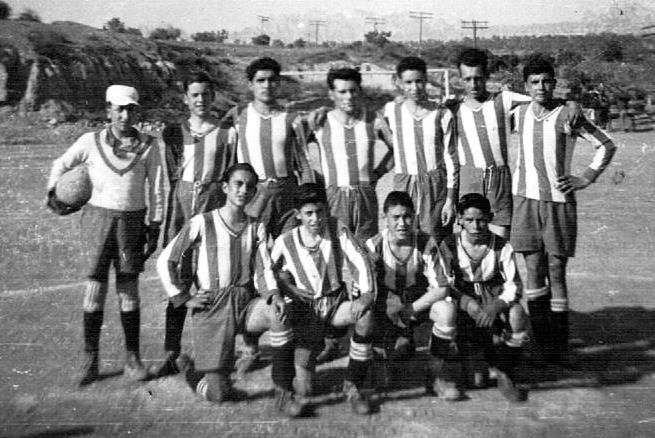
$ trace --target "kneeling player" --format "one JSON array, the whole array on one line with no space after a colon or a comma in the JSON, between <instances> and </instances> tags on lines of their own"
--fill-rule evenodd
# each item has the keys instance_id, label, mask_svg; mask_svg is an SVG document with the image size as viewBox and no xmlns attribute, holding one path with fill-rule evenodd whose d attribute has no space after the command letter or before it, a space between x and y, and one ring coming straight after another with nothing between
<instances>
[{"instance_id":1,"label":"kneeling player","mask_svg":"<svg viewBox=\"0 0 655 438\"><path fill-rule=\"evenodd\" d=\"M413 224L415 215L414 206L410 196L407 192L393 191L387 197L383 206L386 229L370 239L366 243L374 261L377 278L378 293L375 308L383 345L388 353L387 357L394 363L411 355L414 349L412 325L429 318L433 323L431 346L432 357L428 368L429 390L436 393L445 400L456 400L461 397L455 381L444 366L447 358L452 358L451 350L455 327L456 309L452 302L445 300L448 290L438 286L435 269L438 255L435 239L420 231L414 232Z\"/></svg>"},{"instance_id":2,"label":"kneeling player","mask_svg":"<svg viewBox=\"0 0 655 438\"><path fill-rule=\"evenodd\" d=\"M195 370L205 375L198 381L190 382L201 396L210 401L219 402L234 398L229 375L234 365L235 336L239 330L250 335L270 329L273 352L272 378L276 387L276 402L281 411L292 417L301 415L301 407L292 397L293 357L293 332L287 322L285 303L278 290L271 266L267 245L268 237L263 223L246 215L244 209L256 191L257 175L250 164L238 163L228 169L222 187L226 195L226 204L222 207L192 218L161 254L157 264L159 275L172 303L178 307L183 305L192 310L192 334ZM193 272L198 291L194 296L189 293L190 282L182 277L181 262L191 250L198 253L198 261Z\"/></svg>"},{"instance_id":3,"label":"kneeling player","mask_svg":"<svg viewBox=\"0 0 655 438\"><path fill-rule=\"evenodd\" d=\"M512 401L523 401L526 395L514 385L513 378L522 348L527 341L527 316L519 302L521 285L511 245L501 237L491 232L488 226L492 215L489 200L477 193L468 193L461 198L458 207L458 220L462 230L446 238L440 245L440 262L437 271L437 279L440 285L449 287L453 296L458 298L460 311L460 327L459 344L468 342L483 349L489 364L497 369L498 386L505 397ZM499 342L494 346L494 337Z\"/></svg>"},{"instance_id":4,"label":"kneeling player","mask_svg":"<svg viewBox=\"0 0 655 438\"><path fill-rule=\"evenodd\" d=\"M364 415L371 412L369 401L360 392L367 372L372 362L373 308L375 297L373 273L366 251L361 247L346 226L335 218L328 216L326 192L319 184L309 183L300 186L296 196L296 217L302 225L284 233L276 240L272 253L274 268L279 270L280 286L284 292L292 301L291 319L296 337L295 371L296 375L294 386L297 394L303 397L310 396L317 353L321 350L326 327L354 327L350 348L350 357L346 379L344 383L344 392L354 412ZM345 262L356 286L350 296L342 277Z\"/></svg>"}]
</instances>

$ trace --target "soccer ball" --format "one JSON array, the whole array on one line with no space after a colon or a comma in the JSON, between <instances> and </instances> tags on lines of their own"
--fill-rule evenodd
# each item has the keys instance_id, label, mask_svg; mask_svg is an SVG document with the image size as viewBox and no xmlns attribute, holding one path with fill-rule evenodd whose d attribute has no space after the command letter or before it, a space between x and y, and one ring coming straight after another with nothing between
<instances>
[{"instance_id":1,"label":"soccer ball","mask_svg":"<svg viewBox=\"0 0 655 438\"><path fill-rule=\"evenodd\" d=\"M91 196L92 190L92 186L86 166L80 164L62 175L57 182L55 188L55 194L58 201L72 208L80 208L87 203Z\"/></svg>"}]
</instances>

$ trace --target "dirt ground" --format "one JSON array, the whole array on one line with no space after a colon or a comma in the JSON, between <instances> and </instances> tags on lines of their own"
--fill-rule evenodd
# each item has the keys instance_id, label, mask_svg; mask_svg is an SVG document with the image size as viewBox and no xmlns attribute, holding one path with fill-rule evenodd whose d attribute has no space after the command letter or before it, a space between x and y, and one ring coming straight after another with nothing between
<instances>
[{"instance_id":1,"label":"dirt ground","mask_svg":"<svg viewBox=\"0 0 655 438\"><path fill-rule=\"evenodd\" d=\"M77 238L79 214L63 218L56 217L43 208L43 190L50 163L67 145L0 145L1 194L0 215L0 380L0 437L145 436L228 436L343 437L347 436L410 437L442 436L447 437L655 437L655 275L653 271L654 227L650 219L655 210L655 135L651 133L614 134L620 149L612 165L595 185L578 194L579 234L577 255L568 265L572 315L572 342L582 358L582 371L563 373L554 369L523 366L522 382L530 391L526 404L510 405L494 388L467 391L467 400L449 404L424 394L420 372L426 336L420 336L418 358L399 369L399 383L389 392L376 395L376 413L366 418L354 416L337 392L346 364L346 357L322 366L317 373L316 409L313 417L296 420L282 419L273 409L268 365L235 382L237 387L248 392L248 400L219 406L199 401L181 377L172 377L136 384L127 382L121 374L123 346L115 294L109 292L101 343L102 380L80 391L75 385L81 351L81 312L82 282L77 267L85 254ZM148 365L162 358L165 297L156 277L153 260L149 262L141 281L142 315L142 356ZM581 141L573 160L580 167L591 161L592 147ZM381 197L390 189L389 175L377 187Z\"/></svg>"}]
</instances>

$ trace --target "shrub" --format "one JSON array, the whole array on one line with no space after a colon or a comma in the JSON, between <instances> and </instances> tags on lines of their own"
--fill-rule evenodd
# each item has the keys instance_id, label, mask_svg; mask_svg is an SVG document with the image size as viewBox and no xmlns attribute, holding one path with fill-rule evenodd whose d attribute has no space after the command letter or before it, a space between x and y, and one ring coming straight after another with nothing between
<instances>
[{"instance_id":1,"label":"shrub","mask_svg":"<svg viewBox=\"0 0 655 438\"><path fill-rule=\"evenodd\" d=\"M156 28L150 33L149 38L155 40L175 40L179 38L181 34L181 29L170 26L166 28Z\"/></svg>"},{"instance_id":2,"label":"shrub","mask_svg":"<svg viewBox=\"0 0 655 438\"><path fill-rule=\"evenodd\" d=\"M192 40L199 42L212 42L223 43L229 36L228 30L222 29L218 31L199 32L191 35Z\"/></svg>"},{"instance_id":3,"label":"shrub","mask_svg":"<svg viewBox=\"0 0 655 438\"><path fill-rule=\"evenodd\" d=\"M6 20L10 17L11 13L11 7L4 1L0 1L0 20Z\"/></svg>"},{"instance_id":4,"label":"shrub","mask_svg":"<svg viewBox=\"0 0 655 438\"><path fill-rule=\"evenodd\" d=\"M265 34L262 34L252 38L252 44L255 45L266 46L270 45L271 37Z\"/></svg>"},{"instance_id":5,"label":"shrub","mask_svg":"<svg viewBox=\"0 0 655 438\"><path fill-rule=\"evenodd\" d=\"M18 21L20 21L41 22L41 18L35 10L30 8L25 8L17 18Z\"/></svg>"}]
</instances>

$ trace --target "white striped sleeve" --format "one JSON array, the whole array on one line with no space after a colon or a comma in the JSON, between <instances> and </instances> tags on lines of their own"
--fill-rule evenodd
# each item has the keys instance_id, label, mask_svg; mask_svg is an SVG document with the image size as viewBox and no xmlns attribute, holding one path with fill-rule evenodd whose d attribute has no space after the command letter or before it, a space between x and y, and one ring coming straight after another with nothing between
<instances>
[{"instance_id":1,"label":"white striped sleeve","mask_svg":"<svg viewBox=\"0 0 655 438\"><path fill-rule=\"evenodd\" d=\"M441 115L441 124L443 132L443 150L445 166L446 166L447 180L448 197L454 200L457 196L459 185L459 164L457 144L454 126L454 118L451 110L445 109Z\"/></svg>"},{"instance_id":2,"label":"white striped sleeve","mask_svg":"<svg viewBox=\"0 0 655 438\"><path fill-rule=\"evenodd\" d=\"M588 141L597 149L592 161L582 175L591 182L594 182L610 163L616 151L616 146L607 133L606 133L583 116L580 118L580 124L578 130L578 135Z\"/></svg>"},{"instance_id":3,"label":"white striped sleeve","mask_svg":"<svg viewBox=\"0 0 655 438\"><path fill-rule=\"evenodd\" d=\"M146 176L148 183L149 202L148 207L148 216L150 224L163 222L165 195L164 176L159 142L154 139L148 154L146 161Z\"/></svg>"},{"instance_id":4,"label":"white striped sleeve","mask_svg":"<svg viewBox=\"0 0 655 438\"><path fill-rule=\"evenodd\" d=\"M437 271L440 261L438 247L434 239L430 238L422 255L423 263L423 274L428 281L429 286L439 288L440 286L437 277Z\"/></svg>"},{"instance_id":5,"label":"white striped sleeve","mask_svg":"<svg viewBox=\"0 0 655 438\"><path fill-rule=\"evenodd\" d=\"M255 257L255 286L261 296L267 299L272 295L279 293L277 282L273 273L273 264L268 247L268 235L265 229L264 224L260 222L257 228L257 239L254 257Z\"/></svg>"},{"instance_id":6,"label":"white striped sleeve","mask_svg":"<svg viewBox=\"0 0 655 438\"><path fill-rule=\"evenodd\" d=\"M356 283L360 293L371 293L375 295L376 292L373 269L366 251L359 243L345 226L341 225L338 229L338 237L343 254L348 261L351 269L351 276Z\"/></svg>"}]
</instances>

